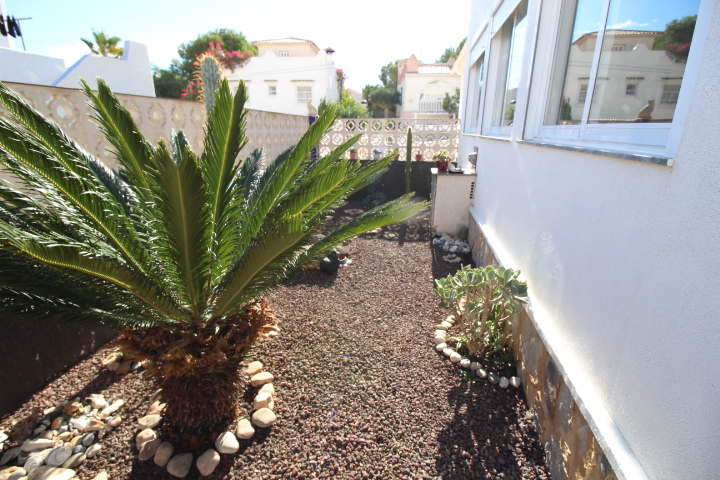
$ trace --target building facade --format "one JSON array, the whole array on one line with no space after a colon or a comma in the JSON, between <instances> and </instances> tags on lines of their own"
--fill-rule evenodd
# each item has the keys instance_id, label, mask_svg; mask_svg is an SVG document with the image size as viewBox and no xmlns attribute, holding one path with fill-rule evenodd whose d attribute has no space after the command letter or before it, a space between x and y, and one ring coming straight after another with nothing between
<instances>
[{"instance_id":1,"label":"building facade","mask_svg":"<svg viewBox=\"0 0 720 480\"><path fill-rule=\"evenodd\" d=\"M455 94L457 89L462 89L462 77L465 63L463 49L458 59L452 58L448 63L428 64L421 64L414 54L409 58L398 62L398 79L397 83L401 98L401 104L398 108L397 113L399 118L448 118L448 113L443 108L443 100L446 94L451 95Z\"/></svg>"}]
</instances>

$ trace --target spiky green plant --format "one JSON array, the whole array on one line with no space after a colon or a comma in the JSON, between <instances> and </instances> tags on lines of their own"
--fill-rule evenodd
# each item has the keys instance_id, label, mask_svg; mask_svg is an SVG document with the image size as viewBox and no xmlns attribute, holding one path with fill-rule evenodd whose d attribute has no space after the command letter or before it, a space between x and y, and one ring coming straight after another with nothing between
<instances>
[{"instance_id":1,"label":"spiky green plant","mask_svg":"<svg viewBox=\"0 0 720 480\"><path fill-rule=\"evenodd\" d=\"M222 77L220 65L217 59L211 55L206 55L202 57L200 66L202 81L203 98L208 115L214 105L215 93L219 86Z\"/></svg>"},{"instance_id":2,"label":"spiky green plant","mask_svg":"<svg viewBox=\"0 0 720 480\"><path fill-rule=\"evenodd\" d=\"M412 203L407 196L372 209L330 233L322 234L323 219L347 197L376 179L390 164L392 157L363 165L342 158L345 151L359 139L355 136L323 158L311 160L311 151L335 120L333 107L323 114L294 146L262 168L257 149L240 165L238 155L245 142L246 89L242 81L234 98L226 80L222 81L206 123L203 154L194 153L182 132L154 146L146 141L131 116L101 79L96 93L82 82L101 129L114 147L119 169L116 173L92 156L0 82L0 102L7 108L10 118L0 117L0 162L18 178L20 186L0 181L0 305L5 314L33 318L51 317L124 329L121 345L136 358L149 360L149 370L167 405L164 418L173 424L176 437L197 446L235 413L240 377L237 366L268 318L261 296L307 264L344 241L369 230L401 221L427 207Z\"/></svg>"}]
</instances>

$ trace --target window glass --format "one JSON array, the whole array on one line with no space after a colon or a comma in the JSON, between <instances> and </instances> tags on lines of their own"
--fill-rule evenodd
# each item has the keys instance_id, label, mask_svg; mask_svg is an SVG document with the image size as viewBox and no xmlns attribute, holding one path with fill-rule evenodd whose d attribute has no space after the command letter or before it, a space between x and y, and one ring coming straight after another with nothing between
<instances>
[{"instance_id":1,"label":"window glass","mask_svg":"<svg viewBox=\"0 0 720 480\"><path fill-rule=\"evenodd\" d=\"M611 0L588 123L651 122L672 122L682 79L691 45L700 0ZM637 84L637 92L631 97L620 95L628 76L643 76L643 80ZM624 50L616 50L616 45L626 45Z\"/></svg>"},{"instance_id":2,"label":"window glass","mask_svg":"<svg viewBox=\"0 0 720 480\"><path fill-rule=\"evenodd\" d=\"M500 60L498 78L503 80L500 84L503 88L501 93L502 103L497 105L493 119L493 126L511 126L514 121L515 107L525 45L527 25L527 0L523 0L518 6L514 13L509 17L498 33L500 37Z\"/></svg>"},{"instance_id":3,"label":"window glass","mask_svg":"<svg viewBox=\"0 0 720 480\"><path fill-rule=\"evenodd\" d=\"M312 99L312 87L308 86L307 87L303 86L297 86L297 103L306 103L307 101Z\"/></svg>"},{"instance_id":4,"label":"window glass","mask_svg":"<svg viewBox=\"0 0 720 480\"><path fill-rule=\"evenodd\" d=\"M277 89L276 85L269 85L268 88L268 94L271 96L276 96L277 94Z\"/></svg>"},{"instance_id":5,"label":"window glass","mask_svg":"<svg viewBox=\"0 0 720 480\"><path fill-rule=\"evenodd\" d=\"M468 100L472 102L468 111L471 122L470 127L474 129L479 125L481 112L480 108L484 84L485 53L482 53L472 68L471 73L471 78L475 88L472 98Z\"/></svg>"}]
</instances>

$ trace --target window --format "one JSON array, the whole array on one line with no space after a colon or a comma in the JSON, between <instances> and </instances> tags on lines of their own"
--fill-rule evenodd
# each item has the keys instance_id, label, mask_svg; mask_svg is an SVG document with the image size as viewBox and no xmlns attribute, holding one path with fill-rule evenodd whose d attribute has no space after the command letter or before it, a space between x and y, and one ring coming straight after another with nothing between
<instances>
[{"instance_id":1,"label":"window","mask_svg":"<svg viewBox=\"0 0 720 480\"><path fill-rule=\"evenodd\" d=\"M477 131L480 121L481 105L484 83L485 55L484 51L473 65L470 71L470 79L468 83L471 93L467 99L466 111L468 116L466 120L466 130L471 131Z\"/></svg>"},{"instance_id":2,"label":"window","mask_svg":"<svg viewBox=\"0 0 720 480\"><path fill-rule=\"evenodd\" d=\"M674 85L665 84L663 87L660 104L671 105L676 105L678 100L680 89L680 85Z\"/></svg>"},{"instance_id":3,"label":"window","mask_svg":"<svg viewBox=\"0 0 720 480\"><path fill-rule=\"evenodd\" d=\"M554 53L550 66L547 94L539 101L544 115L538 136L571 140L632 144L656 148L665 146L675 113L701 0L685 0L681 2L670 0L559 0L559 24L547 19L545 29L555 38ZM576 94L578 101L574 106L570 101Z\"/></svg>"},{"instance_id":4,"label":"window","mask_svg":"<svg viewBox=\"0 0 720 480\"><path fill-rule=\"evenodd\" d=\"M275 85L269 85L268 88L268 94L271 96L276 96L277 94L277 86Z\"/></svg>"},{"instance_id":5,"label":"window","mask_svg":"<svg viewBox=\"0 0 720 480\"><path fill-rule=\"evenodd\" d=\"M307 100L312 100L312 87L308 86L297 86L297 103L303 104L307 103Z\"/></svg>"},{"instance_id":6,"label":"window","mask_svg":"<svg viewBox=\"0 0 720 480\"><path fill-rule=\"evenodd\" d=\"M279 51L279 56L282 57L290 57L290 53L286 51L281 51L280 53Z\"/></svg>"},{"instance_id":7,"label":"window","mask_svg":"<svg viewBox=\"0 0 720 480\"><path fill-rule=\"evenodd\" d=\"M498 54L497 73L497 79L491 123L491 127L508 127L514 125L515 107L525 44L527 25L527 0L523 0L503 24L493 38L491 48ZM495 129L493 133L508 133L508 129Z\"/></svg>"},{"instance_id":8,"label":"window","mask_svg":"<svg viewBox=\"0 0 720 480\"><path fill-rule=\"evenodd\" d=\"M419 107L420 111L433 112L443 112L442 104L446 94L452 94L452 87L448 83L435 80L426 84L420 96Z\"/></svg>"}]
</instances>

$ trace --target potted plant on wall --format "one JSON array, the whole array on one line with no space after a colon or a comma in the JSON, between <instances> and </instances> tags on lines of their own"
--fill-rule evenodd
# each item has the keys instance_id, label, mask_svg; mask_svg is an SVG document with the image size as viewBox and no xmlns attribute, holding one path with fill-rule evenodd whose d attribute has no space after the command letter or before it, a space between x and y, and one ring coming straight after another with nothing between
<instances>
[{"instance_id":1,"label":"potted plant on wall","mask_svg":"<svg viewBox=\"0 0 720 480\"><path fill-rule=\"evenodd\" d=\"M452 158L448 152L441 150L433 155L433 159L436 163L438 171L448 171L450 162Z\"/></svg>"},{"instance_id":2,"label":"potted plant on wall","mask_svg":"<svg viewBox=\"0 0 720 480\"><path fill-rule=\"evenodd\" d=\"M381 153L379 150L375 149L374 149L372 153L373 153L373 159L375 160L379 160L380 158Z\"/></svg>"},{"instance_id":3,"label":"potted plant on wall","mask_svg":"<svg viewBox=\"0 0 720 480\"><path fill-rule=\"evenodd\" d=\"M357 160L358 156L357 151L355 148L351 148L349 152L350 152L350 159L353 160Z\"/></svg>"},{"instance_id":4,"label":"potted plant on wall","mask_svg":"<svg viewBox=\"0 0 720 480\"><path fill-rule=\"evenodd\" d=\"M421 161L423 160L423 156L422 153L419 153L415 154L415 160L417 161Z\"/></svg>"}]
</instances>

